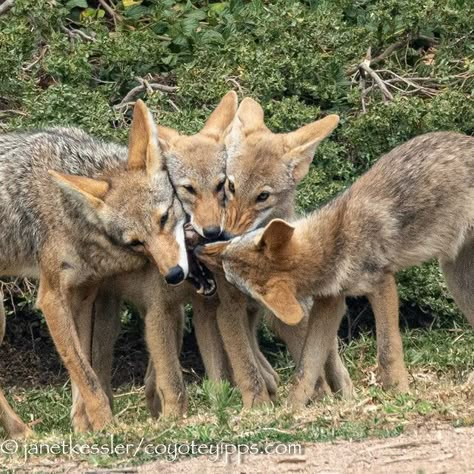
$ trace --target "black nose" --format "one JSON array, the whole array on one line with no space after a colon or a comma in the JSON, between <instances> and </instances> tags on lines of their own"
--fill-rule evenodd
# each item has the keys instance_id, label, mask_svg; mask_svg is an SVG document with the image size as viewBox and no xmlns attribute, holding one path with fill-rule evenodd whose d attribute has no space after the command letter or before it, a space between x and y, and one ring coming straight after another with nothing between
<instances>
[{"instance_id":1,"label":"black nose","mask_svg":"<svg viewBox=\"0 0 474 474\"><path fill-rule=\"evenodd\" d=\"M205 238L211 240L215 240L220 236L221 232L221 231L220 227L208 227L203 229L203 233Z\"/></svg>"},{"instance_id":2,"label":"black nose","mask_svg":"<svg viewBox=\"0 0 474 474\"><path fill-rule=\"evenodd\" d=\"M182 268L178 265L174 267L173 267L165 277L165 279L167 283L172 285L176 285L180 283L184 280L185 276Z\"/></svg>"}]
</instances>

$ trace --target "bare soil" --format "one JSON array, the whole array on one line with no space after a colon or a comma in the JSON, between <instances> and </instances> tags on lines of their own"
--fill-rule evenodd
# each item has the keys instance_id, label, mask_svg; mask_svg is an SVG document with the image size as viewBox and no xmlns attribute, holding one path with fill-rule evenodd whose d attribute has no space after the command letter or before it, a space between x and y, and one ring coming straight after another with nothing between
<instances>
[{"instance_id":1,"label":"bare soil","mask_svg":"<svg viewBox=\"0 0 474 474\"><path fill-rule=\"evenodd\" d=\"M158 461L137 467L127 467L111 469L100 469L89 467L84 463L44 461L34 465L27 465L14 471L18 474L34 472L51 473L123 474L182 474L186 473L221 474L237 473L241 474L260 473L269 474L280 473L357 474L463 474L474 473L474 427L466 427L454 428L445 424L437 427L413 429L409 432L396 438L376 439L368 439L361 441L339 441L324 443L305 443L301 455L276 455L260 454L215 461L205 456L190 458L175 462Z\"/></svg>"},{"instance_id":2,"label":"bare soil","mask_svg":"<svg viewBox=\"0 0 474 474\"><path fill-rule=\"evenodd\" d=\"M368 439L360 442L342 441L304 445L304 455L267 455L263 454L248 456L232 462L212 462L206 457L191 458L173 464L161 461L139 467L136 472L146 474L150 474L159 472L163 474L200 473L263 473L267 474L287 472L297 473L345 474L380 473L449 474L474 472L474 428L456 428L446 426L430 430L419 429L395 438L383 439Z\"/></svg>"}]
</instances>

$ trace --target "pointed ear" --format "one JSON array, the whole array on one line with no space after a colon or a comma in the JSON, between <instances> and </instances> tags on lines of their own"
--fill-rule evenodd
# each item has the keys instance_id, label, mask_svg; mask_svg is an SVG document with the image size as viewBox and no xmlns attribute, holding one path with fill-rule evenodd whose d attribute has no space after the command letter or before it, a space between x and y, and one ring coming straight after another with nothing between
<instances>
[{"instance_id":1,"label":"pointed ear","mask_svg":"<svg viewBox=\"0 0 474 474\"><path fill-rule=\"evenodd\" d=\"M172 128L164 126L157 125L158 133L158 138L160 147L163 152L168 151L171 147L173 141L177 139L180 135L178 131Z\"/></svg>"},{"instance_id":2,"label":"pointed ear","mask_svg":"<svg viewBox=\"0 0 474 474\"><path fill-rule=\"evenodd\" d=\"M256 247L267 248L272 251L276 251L282 248L289 243L293 235L295 227L281 219L274 219L268 224L260 235L256 239Z\"/></svg>"},{"instance_id":3,"label":"pointed ear","mask_svg":"<svg viewBox=\"0 0 474 474\"><path fill-rule=\"evenodd\" d=\"M258 102L251 98L245 98L240 105L237 111L236 115L242 123L243 130L246 135L254 131L262 128L266 129L264 122L264 112L262 107Z\"/></svg>"},{"instance_id":4,"label":"pointed ear","mask_svg":"<svg viewBox=\"0 0 474 474\"><path fill-rule=\"evenodd\" d=\"M258 102L251 98L245 98L241 103L233 120L226 133L225 140L226 147L230 156L234 155L240 147L242 142L247 135L259 130L268 130L264 122L264 111Z\"/></svg>"},{"instance_id":5,"label":"pointed ear","mask_svg":"<svg viewBox=\"0 0 474 474\"><path fill-rule=\"evenodd\" d=\"M142 100L138 100L135 105L133 115L133 119L129 137L128 160L128 170L146 170L148 175L151 176L157 172L164 169L164 161L162 157L158 142L158 130L153 119L152 115Z\"/></svg>"},{"instance_id":6,"label":"pointed ear","mask_svg":"<svg viewBox=\"0 0 474 474\"><path fill-rule=\"evenodd\" d=\"M330 134L336 127L339 121L339 116L335 115L330 115L322 119L314 122L284 136L284 141L290 150L285 157L290 165L293 177L297 184L307 173L314 156L315 151L320 142Z\"/></svg>"},{"instance_id":7,"label":"pointed ear","mask_svg":"<svg viewBox=\"0 0 474 474\"><path fill-rule=\"evenodd\" d=\"M302 320L305 314L304 310L296 298L294 293L286 282L282 281L277 282L272 284L268 292L264 295L258 295L258 299L280 320L289 325L296 325Z\"/></svg>"},{"instance_id":8,"label":"pointed ear","mask_svg":"<svg viewBox=\"0 0 474 474\"><path fill-rule=\"evenodd\" d=\"M217 242L200 246L195 249L196 256L207 266L212 269L222 269L222 255L229 243L228 241L223 241L221 242Z\"/></svg>"},{"instance_id":9,"label":"pointed ear","mask_svg":"<svg viewBox=\"0 0 474 474\"><path fill-rule=\"evenodd\" d=\"M229 126L233 119L236 113L238 101L237 95L234 91L230 91L223 97L218 105L209 117L200 133L207 135L213 138L217 141L220 141L225 131Z\"/></svg>"},{"instance_id":10,"label":"pointed ear","mask_svg":"<svg viewBox=\"0 0 474 474\"><path fill-rule=\"evenodd\" d=\"M106 181L94 179L86 177L73 175L68 175L51 170L47 171L53 178L60 188L71 196L92 208L97 209L104 205L103 199L109 190L109 185Z\"/></svg>"}]
</instances>

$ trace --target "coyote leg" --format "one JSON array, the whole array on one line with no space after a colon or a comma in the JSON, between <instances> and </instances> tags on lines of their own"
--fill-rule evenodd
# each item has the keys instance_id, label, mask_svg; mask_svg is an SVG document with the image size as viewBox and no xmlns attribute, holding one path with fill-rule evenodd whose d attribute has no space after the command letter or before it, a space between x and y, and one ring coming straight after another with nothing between
<instances>
[{"instance_id":1,"label":"coyote leg","mask_svg":"<svg viewBox=\"0 0 474 474\"><path fill-rule=\"evenodd\" d=\"M324 369L332 350L334 349L334 343L341 320L345 310L345 301L344 297L337 297L333 298L327 298L318 300L318 305L313 307L309 317L307 334L297 372L296 376L296 380L289 397L289 402L293 407L297 408L305 406L312 396L318 379L324 376Z\"/></svg>"},{"instance_id":2,"label":"coyote leg","mask_svg":"<svg viewBox=\"0 0 474 474\"><path fill-rule=\"evenodd\" d=\"M114 345L120 331L120 315L121 301L116 294L104 285L99 291L91 315L82 313L83 319L76 322L82 349L90 362L101 383L101 385L108 397L111 408L113 407L113 395L111 381ZM91 426L86 414L84 403L76 385L72 383L73 406L72 413L72 420L75 431L82 432L91 430Z\"/></svg>"},{"instance_id":3,"label":"coyote leg","mask_svg":"<svg viewBox=\"0 0 474 474\"><path fill-rule=\"evenodd\" d=\"M325 369L326 379L333 393L337 394L347 399L351 398L353 395L353 385L347 369L343 363L339 354L338 340L336 336L334 340L333 345L325 365Z\"/></svg>"},{"instance_id":4,"label":"coyote leg","mask_svg":"<svg viewBox=\"0 0 474 474\"><path fill-rule=\"evenodd\" d=\"M399 327L399 308L397 288L394 276L392 274L388 274L375 292L369 295L368 298L375 316L376 325L377 347L377 354L379 369L379 373L383 387L386 389L391 388L404 392L409 390L408 376L406 368L404 363L402 342Z\"/></svg>"},{"instance_id":5,"label":"coyote leg","mask_svg":"<svg viewBox=\"0 0 474 474\"><path fill-rule=\"evenodd\" d=\"M6 432L9 438L20 438L29 436L32 432L28 427L18 416L11 407L5 397L2 390L0 388L0 426L2 426ZM0 289L0 345L2 342L5 334L6 322L5 313L3 303L3 293Z\"/></svg>"},{"instance_id":6,"label":"coyote leg","mask_svg":"<svg viewBox=\"0 0 474 474\"><path fill-rule=\"evenodd\" d=\"M3 427L7 434L8 438L22 438L30 436L32 432L28 426L21 420L11 407L5 397L1 389L0 390L0 426Z\"/></svg>"},{"instance_id":7,"label":"coyote leg","mask_svg":"<svg viewBox=\"0 0 474 474\"><path fill-rule=\"evenodd\" d=\"M230 368L220 332L217 323L217 317L216 315L219 302L218 297L206 298L194 293L192 297L193 313L193 322L196 338L207 376L211 380L231 380Z\"/></svg>"},{"instance_id":8,"label":"coyote leg","mask_svg":"<svg viewBox=\"0 0 474 474\"><path fill-rule=\"evenodd\" d=\"M474 238L470 237L464 244L458 253L457 257L452 261L442 261L441 266L449 289L456 303L466 317L474 329ZM474 371L468 376L468 383L474 385Z\"/></svg>"},{"instance_id":9,"label":"coyote leg","mask_svg":"<svg viewBox=\"0 0 474 474\"><path fill-rule=\"evenodd\" d=\"M239 290L235 289L224 280L219 277L218 287L219 298L221 302L217 311L217 321L224 342L224 346L230 362L236 384L241 391L244 407L249 408L263 403L270 402L270 397L251 343L249 339L247 305L246 297Z\"/></svg>"},{"instance_id":10,"label":"coyote leg","mask_svg":"<svg viewBox=\"0 0 474 474\"><path fill-rule=\"evenodd\" d=\"M163 416L182 416L187 408L186 394L179 357L181 351L184 313L182 305L177 305L175 301L166 301L164 294L162 300L160 297L159 306L148 308L145 318L147 343L154 369L155 387L160 399L161 409ZM147 372L148 383L154 378L150 366ZM157 402L153 401L152 411L159 409Z\"/></svg>"},{"instance_id":11,"label":"coyote leg","mask_svg":"<svg viewBox=\"0 0 474 474\"><path fill-rule=\"evenodd\" d=\"M247 309L248 317L248 337L255 355L270 396L274 402L276 399L279 382L279 376L261 351L258 341L258 325L260 321L259 308L249 305Z\"/></svg>"},{"instance_id":12,"label":"coyote leg","mask_svg":"<svg viewBox=\"0 0 474 474\"><path fill-rule=\"evenodd\" d=\"M147 406L153 418L159 418L161 414L162 410L161 406L161 402L156 386L156 380L155 371L152 359L149 359L145 376L145 395Z\"/></svg>"},{"instance_id":13,"label":"coyote leg","mask_svg":"<svg viewBox=\"0 0 474 474\"><path fill-rule=\"evenodd\" d=\"M87 415L93 429L99 430L112 421L112 415L108 400L97 377L82 350L74 321L74 315L82 312L91 314L92 305L96 295L95 289L82 290L77 288L66 288L62 291L58 290L59 284L55 285L51 284L46 275L41 275L38 299L38 306L43 312L58 352L62 359L73 381L77 386L85 404Z\"/></svg>"}]
</instances>

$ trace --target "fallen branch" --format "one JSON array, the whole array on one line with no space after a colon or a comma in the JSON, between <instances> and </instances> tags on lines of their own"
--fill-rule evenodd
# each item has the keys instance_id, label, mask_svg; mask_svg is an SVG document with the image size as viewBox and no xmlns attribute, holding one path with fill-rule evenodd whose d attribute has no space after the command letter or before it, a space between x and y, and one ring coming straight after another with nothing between
<instances>
[{"instance_id":1,"label":"fallen branch","mask_svg":"<svg viewBox=\"0 0 474 474\"><path fill-rule=\"evenodd\" d=\"M388 57L396 51L406 45L410 41L410 37L395 43L391 45L385 50L380 54L371 60L371 65L377 64L382 61ZM357 65L352 67L346 71L346 75L351 76L359 71L361 65Z\"/></svg>"},{"instance_id":2,"label":"fallen branch","mask_svg":"<svg viewBox=\"0 0 474 474\"><path fill-rule=\"evenodd\" d=\"M5 0L0 6L0 15L4 14L5 13L10 9L12 8L15 2L15 0Z\"/></svg>"},{"instance_id":3,"label":"fallen branch","mask_svg":"<svg viewBox=\"0 0 474 474\"><path fill-rule=\"evenodd\" d=\"M382 93L384 101L393 100L393 96L388 89L384 82L380 77L371 67L371 50L369 47L366 57L359 66L359 70L361 73L361 78L363 73L367 74L375 81Z\"/></svg>"},{"instance_id":4,"label":"fallen branch","mask_svg":"<svg viewBox=\"0 0 474 474\"><path fill-rule=\"evenodd\" d=\"M42 48L41 48L40 52L38 55L31 63L26 65L27 66L22 66L22 70L26 72L31 70L38 62L42 60L44 56L48 49L48 45L46 45Z\"/></svg>"},{"instance_id":5,"label":"fallen branch","mask_svg":"<svg viewBox=\"0 0 474 474\"><path fill-rule=\"evenodd\" d=\"M112 18L114 22L115 28L117 25L117 21L121 21L122 19L121 15L120 15L104 0L98 0L99 2L106 11Z\"/></svg>"},{"instance_id":6,"label":"fallen branch","mask_svg":"<svg viewBox=\"0 0 474 474\"><path fill-rule=\"evenodd\" d=\"M61 24L61 30L65 32L72 40L74 40L79 37L88 42L94 42L96 37L88 35L86 33L79 29L69 29L65 26Z\"/></svg>"},{"instance_id":7,"label":"fallen branch","mask_svg":"<svg viewBox=\"0 0 474 474\"><path fill-rule=\"evenodd\" d=\"M177 91L178 87L165 85L155 82L151 82L147 80L142 78L136 77L135 79L141 84L131 89L122 100L120 103L114 106L115 109L121 109L130 105L133 105L135 101L135 97L139 94L145 92L151 94L155 91L159 91L168 93Z\"/></svg>"}]
</instances>

